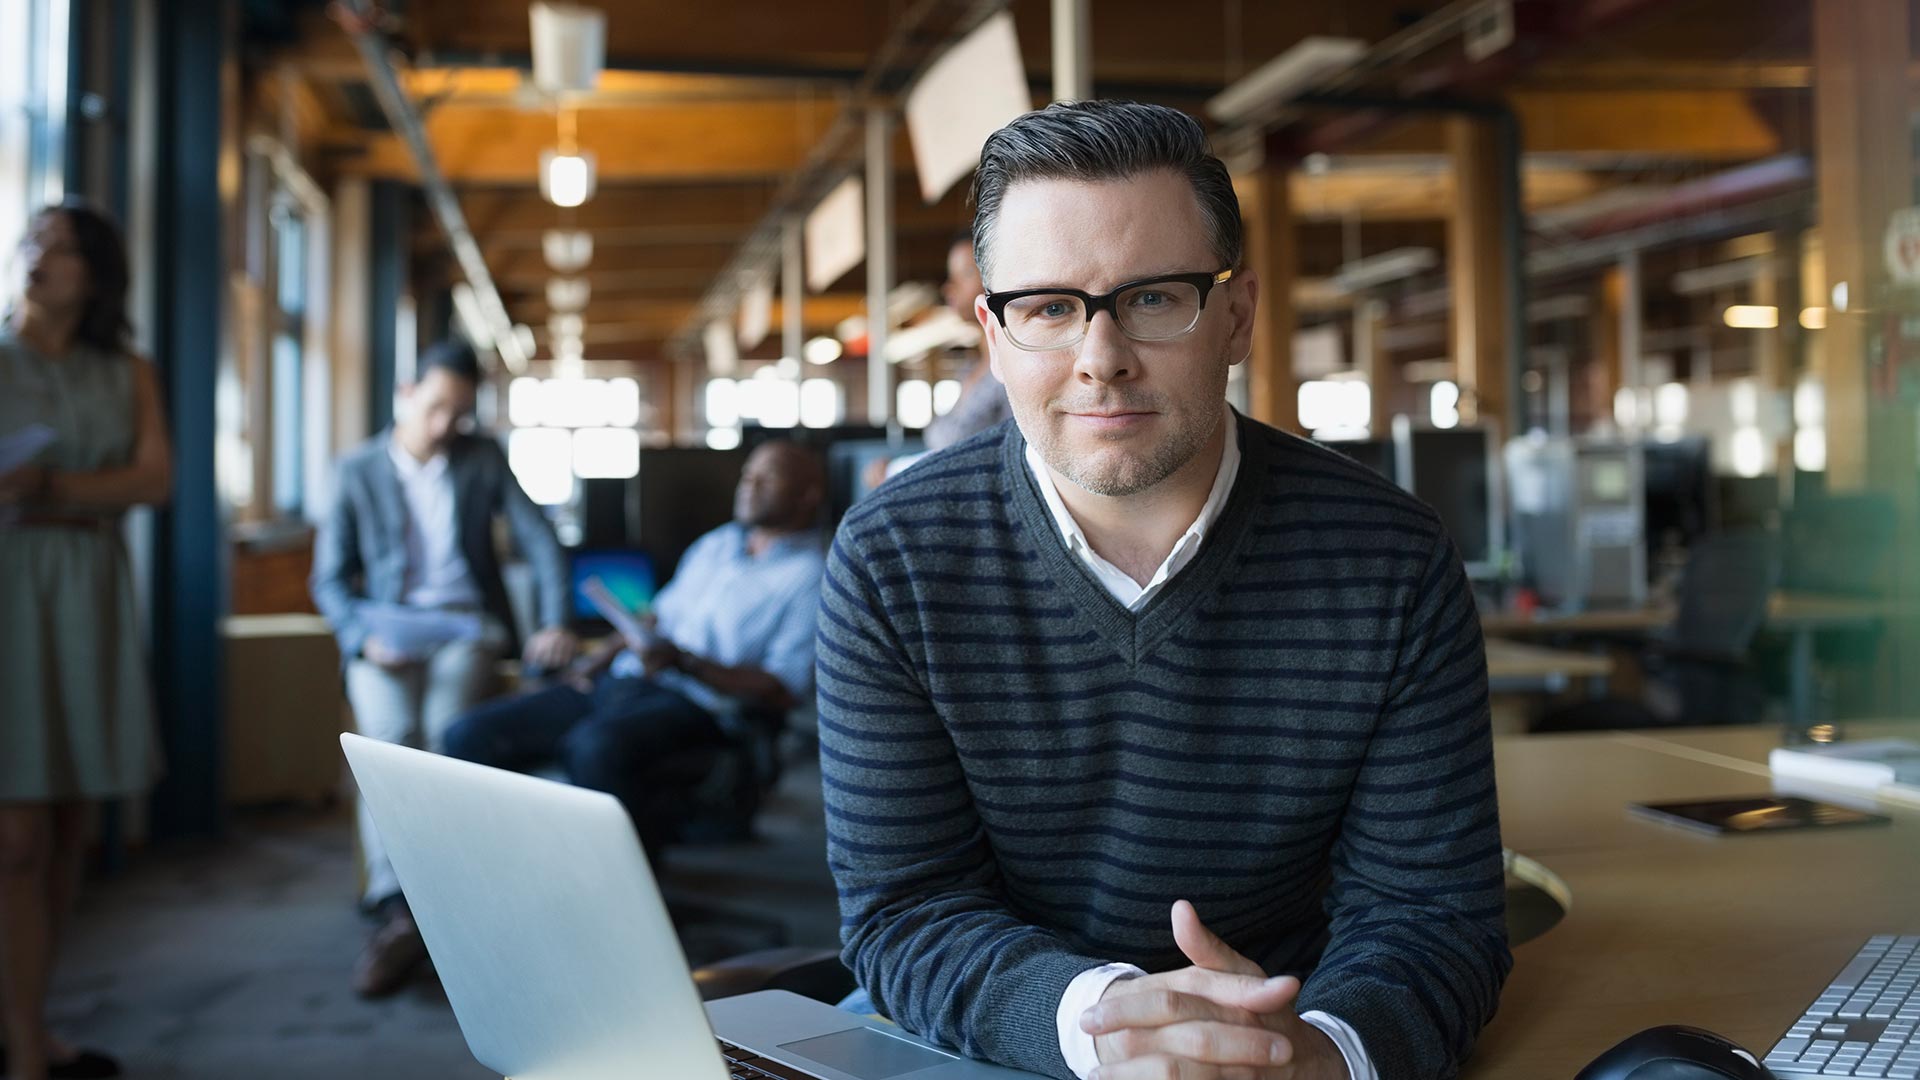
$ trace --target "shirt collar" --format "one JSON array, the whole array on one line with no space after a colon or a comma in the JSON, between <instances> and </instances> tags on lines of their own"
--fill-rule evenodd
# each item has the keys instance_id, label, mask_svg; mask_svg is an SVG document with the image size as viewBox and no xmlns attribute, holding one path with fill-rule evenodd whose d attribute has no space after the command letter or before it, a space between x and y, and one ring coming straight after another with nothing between
<instances>
[{"instance_id":1,"label":"shirt collar","mask_svg":"<svg viewBox=\"0 0 1920 1080\"><path fill-rule=\"evenodd\" d=\"M1198 515L1174 546L1174 550L1204 541L1206 534L1223 513L1242 459L1236 413L1223 403L1224 419L1227 435L1220 462L1209 494ZM1051 474L1030 439L1025 445L1025 458L1043 497L1070 550L1077 552L1092 552L1091 545L1059 494Z\"/></svg>"},{"instance_id":2,"label":"shirt collar","mask_svg":"<svg viewBox=\"0 0 1920 1080\"><path fill-rule=\"evenodd\" d=\"M402 479L430 478L438 476L447 469L447 456L445 452L441 452L424 462L417 460L401 445L397 432L390 437L388 444L389 455Z\"/></svg>"},{"instance_id":3,"label":"shirt collar","mask_svg":"<svg viewBox=\"0 0 1920 1080\"><path fill-rule=\"evenodd\" d=\"M776 537L762 555L772 555L792 550L823 547L823 538L820 528L809 528ZM733 546L741 557L748 557L747 548L752 529L738 522L730 522L728 527L734 531Z\"/></svg>"}]
</instances>

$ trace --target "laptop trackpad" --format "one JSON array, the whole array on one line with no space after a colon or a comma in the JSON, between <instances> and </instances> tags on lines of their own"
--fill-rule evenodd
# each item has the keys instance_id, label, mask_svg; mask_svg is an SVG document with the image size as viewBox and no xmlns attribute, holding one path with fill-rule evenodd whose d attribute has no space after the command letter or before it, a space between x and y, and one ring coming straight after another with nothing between
<instances>
[{"instance_id":1,"label":"laptop trackpad","mask_svg":"<svg viewBox=\"0 0 1920 1080\"><path fill-rule=\"evenodd\" d=\"M862 1027L857 1027L840 1032L779 1045L779 1049L863 1080L885 1080L952 1061L950 1056Z\"/></svg>"}]
</instances>

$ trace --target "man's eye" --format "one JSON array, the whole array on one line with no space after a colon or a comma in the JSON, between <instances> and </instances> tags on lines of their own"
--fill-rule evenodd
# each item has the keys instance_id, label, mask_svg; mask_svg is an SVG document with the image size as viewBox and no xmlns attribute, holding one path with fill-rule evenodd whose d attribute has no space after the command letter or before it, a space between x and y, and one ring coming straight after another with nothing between
<instances>
[{"instance_id":1,"label":"man's eye","mask_svg":"<svg viewBox=\"0 0 1920 1080\"><path fill-rule=\"evenodd\" d=\"M1156 291L1149 291L1136 294L1132 301L1133 306L1143 307L1163 306L1169 298L1164 293Z\"/></svg>"},{"instance_id":2,"label":"man's eye","mask_svg":"<svg viewBox=\"0 0 1920 1080\"><path fill-rule=\"evenodd\" d=\"M1046 304L1041 308L1040 313L1044 318L1062 318L1070 313L1070 305L1064 301L1053 301Z\"/></svg>"}]
</instances>

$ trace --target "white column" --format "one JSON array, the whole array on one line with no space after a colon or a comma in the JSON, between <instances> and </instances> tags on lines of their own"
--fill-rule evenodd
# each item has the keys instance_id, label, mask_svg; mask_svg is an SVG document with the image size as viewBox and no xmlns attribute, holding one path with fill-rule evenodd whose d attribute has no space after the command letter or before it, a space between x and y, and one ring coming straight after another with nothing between
<instances>
[{"instance_id":1,"label":"white column","mask_svg":"<svg viewBox=\"0 0 1920 1080\"><path fill-rule=\"evenodd\" d=\"M892 147L893 117L885 107L868 110L866 134L866 182L867 214L866 233L868 352L868 420L874 426L887 426L893 414L893 392L890 365L885 357L888 337L888 298L895 280Z\"/></svg>"},{"instance_id":2,"label":"white column","mask_svg":"<svg viewBox=\"0 0 1920 1080\"><path fill-rule=\"evenodd\" d=\"M795 215L783 223L781 277L782 309L782 355L793 359L796 365L794 378L797 385L805 380L806 374L802 355L804 342L803 307L805 291L802 255L802 219Z\"/></svg>"},{"instance_id":3,"label":"white column","mask_svg":"<svg viewBox=\"0 0 1920 1080\"><path fill-rule=\"evenodd\" d=\"M1629 251L1621 256L1619 266L1622 286L1619 320L1620 386L1632 391L1638 405L1644 383L1642 328L1642 308L1643 304L1641 263L1638 251ZM1650 418L1641 414L1636 404L1634 434L1651 426Z\"/></svg>"},{"instance_id":4,"label":"white column","mask_svg":"<svg viewBox=\"0 0 1920 1080\"><path fill-rule=\"evenodd\" d=\"M1052 0L1052 13L1053 101L1087 100L1093 97L1091 63L1090 0Z\"/></svg>"}]
</instances>

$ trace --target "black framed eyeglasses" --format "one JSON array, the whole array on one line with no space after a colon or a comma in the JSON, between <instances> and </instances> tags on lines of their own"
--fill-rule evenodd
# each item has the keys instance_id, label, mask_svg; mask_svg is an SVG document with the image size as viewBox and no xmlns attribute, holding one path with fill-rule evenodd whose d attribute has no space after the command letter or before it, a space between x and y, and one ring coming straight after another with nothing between
<instances>
[{"instance_id":1,"label":"black framed eyeglasses","mask_svg":"<svg viewBox=\"0 0 1920 1080\"><path fill-rule=\"evenodd\" d=\"M1164 275L1125 283L1100 296L1072 288L1056 287L985 293L986 304L1014 345L1026 351L1046 351L1070 348L1084 339L1094 315L1106 310L1126 336L1137 341L1158 341L1181 337L1195 328L1212 287L1228 282L1235 272L1230 268L1211 273L1201 272Z\"/></svg>"}]
</instances>

